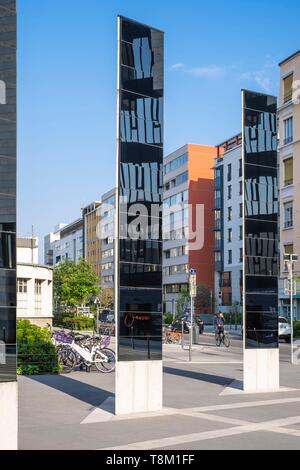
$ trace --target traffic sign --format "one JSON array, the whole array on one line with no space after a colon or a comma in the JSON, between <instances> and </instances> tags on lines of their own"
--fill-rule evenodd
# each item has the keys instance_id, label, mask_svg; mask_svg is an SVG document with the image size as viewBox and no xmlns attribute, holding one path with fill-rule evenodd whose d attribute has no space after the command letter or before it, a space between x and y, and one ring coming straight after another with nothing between
<instances>
[{"instance_id":1,"label":"traffic sign","mask_svg":"<svg viewBox=\"0 0 300 470\"><path fill-rule=\"evenodd\" d=\"M197 272L196 269L192 268L190 268L189 273L192 275L196 275Z\"/></svg>"}]
</instances>

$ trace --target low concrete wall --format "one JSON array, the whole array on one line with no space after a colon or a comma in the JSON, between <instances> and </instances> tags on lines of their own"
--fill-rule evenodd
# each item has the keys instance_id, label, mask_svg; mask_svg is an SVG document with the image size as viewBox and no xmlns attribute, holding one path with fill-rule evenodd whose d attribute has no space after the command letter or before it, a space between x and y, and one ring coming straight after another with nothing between
<instances>
[{"instance_id":1,"label":"low concrete wall","mask_svg":"<svg viewBox=\"0 0 300 470\"><path fill-rule=\"evenodd\" d=\"M0 450L16 450L18 447L18 386L17 382L8 382L6 383L0 383Z\"/></svg>"}]
</instances>

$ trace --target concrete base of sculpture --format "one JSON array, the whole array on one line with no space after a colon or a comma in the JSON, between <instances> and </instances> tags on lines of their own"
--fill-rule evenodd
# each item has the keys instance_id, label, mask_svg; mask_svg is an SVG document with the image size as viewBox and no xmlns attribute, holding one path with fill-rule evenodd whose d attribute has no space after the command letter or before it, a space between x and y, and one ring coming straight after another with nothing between
<instances>
[{"instance_id":1,"label":"concrete base of sculpture","mask_svg":"<svg viewBox=\"0 0 300 470\"><path fill-rule=\"evenodd\" d=\"M275 349L245 349L244 352L243 390L248 392L267 391L279 390L279 349Z\"/></svg>"}]
</instances>

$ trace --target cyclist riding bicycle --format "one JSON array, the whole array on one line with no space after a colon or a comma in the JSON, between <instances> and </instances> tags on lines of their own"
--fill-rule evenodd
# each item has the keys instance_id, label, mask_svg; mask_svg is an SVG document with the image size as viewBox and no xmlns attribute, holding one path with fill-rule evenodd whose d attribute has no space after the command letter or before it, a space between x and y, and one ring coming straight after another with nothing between
<instances>
[{"instance_id":1,"label":"cyclist riding bicycle","mask_svg":"<svg viewBox=\"0 0 300 470\"><path fill-rule=\"evenodd\" d=\"M219 312L216 322L216 334L224 336L224 327L225 321L224 316L222 312Z\"/></svg>"}]
</instances>

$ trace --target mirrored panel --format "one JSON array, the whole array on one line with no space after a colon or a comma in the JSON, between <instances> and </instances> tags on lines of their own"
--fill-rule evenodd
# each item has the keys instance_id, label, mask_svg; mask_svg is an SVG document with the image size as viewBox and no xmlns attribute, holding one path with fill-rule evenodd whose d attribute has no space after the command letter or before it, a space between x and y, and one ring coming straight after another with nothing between
<instances>
[{"instance_id":1,"label":"mirrored panel","mask_svg":"<svg viewBox=\"0 0 300 470\"><path fill-rule=\"evenodd\" d=\"M155 288L160 288L162 284L162 266L153 264L132 263L128 263L120 262L120 286L138 287Z\"/></svg>"},{"instance_id":2,"label":"mirrored panel","mask_svg":"<svg viewBox=\"0 0 300 470\"><path fill-rule=\"evenodd\" d=\"M0 105L0 235L0 382L12 381L16 380L16 248L16 4L15 0L3 0L1 10L0 43L1 47L0 60L0 81L5 84L6 103Z\"/></svg>"},{"instance_id":3,"label":"mirrored panel","mask_svg":"<svg viewBox=\"0 0 300 470\"><path fill-rule=\"evenodd\" d=\"M278 348L278 329L274 330L258 330L246 329L246 335L245 342L246 348L262 348L266 349L273 348Z\"/></svg>"},{"instance_id":4,"label":"mirrored panel","mask_svg":"<svg viewBox=\"0 0 300 470\"><path fill-rule=\"evenodd\" d=\"M119 358L122 358L123 361L137 361L158 360L162 360L162 342L160 337L141 337L129 336L125 337L121 336L119 338Z\"/></svg>"},{"instance_id":5,"label":"mirrored panel","mask_svg":"<svg viewBox=\"0 0 300 470\"><path fill-rule=\"evenodd\" d=\"M120 241L120 261L142 263L156 264L161 265L162 263L162 242L158 241L151 241L126 239L125 241L124 239Z\"/></svg>"}]
</instances>

